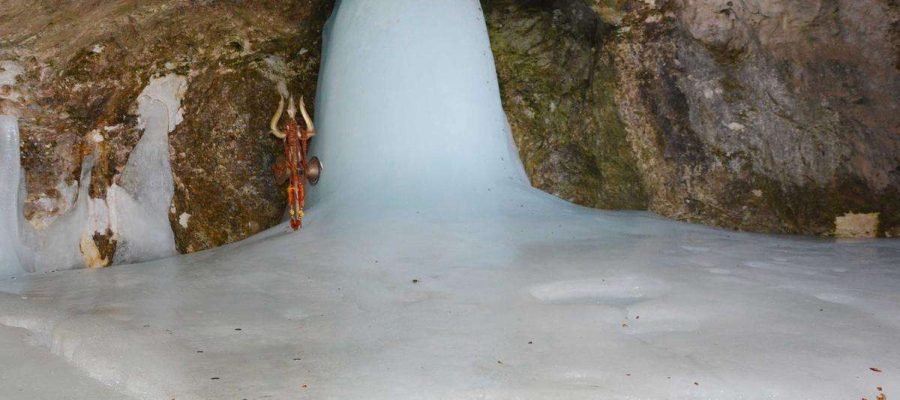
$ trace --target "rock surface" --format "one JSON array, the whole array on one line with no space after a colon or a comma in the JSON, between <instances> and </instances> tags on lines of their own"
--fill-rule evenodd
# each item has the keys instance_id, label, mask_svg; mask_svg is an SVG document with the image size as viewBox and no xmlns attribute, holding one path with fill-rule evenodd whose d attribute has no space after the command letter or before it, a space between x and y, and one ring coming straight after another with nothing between
<instances>
[{"instance_id":1,"label":"rock surface","mask_svg":"<svg viewBox=\"0 0 900 400\"><path fill-rule=\"evenodd\" d=\"M845 236L900 236L900 19L897 2L890 0L655 0L483 0L505 107L527 171L534 186L583 205L614 209L647 209L677 219L753 231ZM117 259L118 235L108 189L119 186L130 156L143 134L137 98L153 79L171 75L183 78L188 86L179 100L183 118L168 135L174 189L168 216L178 252L198 251L245 238L282 220L284 194L270 171L281 145L267 133L267 120L277 101L277 92L313 95L318 71L321 29L332 5L327 0L242 2L169 0L126 0L81 2L0 0L0 114L18 116L22 134L22 160L27 180L25 215L35 229L46 230L76 205L84 176L90 176L87 235L80 241L86 266L104 266ZM848 215L867 215L862 222Z\"/></svg>"},{"instance_id":2,"label":"rock surface","mask_svg":"<svg viewBox=\"0 0 900 400\"><path fill-rule=\"evenodd\" d=\"M576 203L600 208L619 209L624 208L647 209L647 197L636 159L627 140L625 127L616 109L614 59L596 47L611 30L591 8L577 0L555 2L552 7L540 2L501 1L483 1L500 80L503 100L522 160L534 186Z\"/></svg>"},{"instance_id":3,"label":"rock surface","mask_svg":"<svg viewBox=\"0 0 900 400\"><path fill-rule=\"evenodd\" d=\"M615 208L623 206L606 201L610 193L630 193L626 207L643 208L639 187L643 187L649 209L672 218L750 231L835 235L837 218L848 213L879 213L879 236L900 236L900 83L900 10L894 0L748 0L566 1L484 0L506 105L524 161L536 186L586 205ZM615 175L602 168L586 168L608 162L635 173ZM603 88L599 91L572 91L573 87ZM578 112L571 112L571 104L581 104Z\"/></svg>"},{"instance_id":4,"label":"rock surface","mask_svg":"<svg viewBox=\"0 0 900 400\"><path fill-rule=\"evenodd\" d=\"M27 181L26 217L36 229L46 229L75 205L83 157L96 156L90 186L92 221L104 225L110 219L92 214L107 212L108 189L118 184L128 159L143 133L138 111L138 97L152 79L172 74L184 78L188 86L181 99L182 120L168 136L174 191L169 217L179 252L197 251L239 240L281 221L285 196L270 171L281 145L267 131L268 121L277 104L279 91L313 96L318 72L321 30L332 4L331 0L230 2L167 0L144 1L130 0L78 2L0 0L0 113L18 116L23 140L22 159ZM91 248L95 266L106 265L115 257L117 238L114 225L96 226Z\"/></svg>"}]
</instances>

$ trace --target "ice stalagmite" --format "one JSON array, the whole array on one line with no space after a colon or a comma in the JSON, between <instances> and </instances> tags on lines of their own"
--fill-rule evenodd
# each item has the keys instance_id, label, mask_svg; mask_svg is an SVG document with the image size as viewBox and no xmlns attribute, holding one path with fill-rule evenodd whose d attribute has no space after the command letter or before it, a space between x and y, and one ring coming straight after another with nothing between
<instances>
[{"instance_id":1,"label":"ice stalagmite","mask_svg":"<svg viewBox=\"0 0 900 400\"><path fill-rule=\"evenodd\" d=\"M314 199L339 208L342 215L354 208L341 206L351 203L365 209L406 208L428 205L457 210L476 208L493 198L488 190L511 182L524 185L527 181L516 152L501 104L492 53L479 1L471 0L413 1L405 0L360 1L343 0L338 3L326 29L323 62L318 91L317 115L321 134L313 141L313 150L327 165L322 181L313 192Z\"/></svg>"},{"instance_id":2,"label":"ice stalagmite","mask_svg":"<svg viewBox=\"0 0 900 400\"><path fill-rule=\"evenodd\" d=\"M168 135L182 120L181 99L187 88L186 78L172 74L152 80L137 99L141 125L144 130L142 138L129 157L127 164L118 184L109 189L110 216L111 224L119 243L115 258L116 263L137 262L176 254L174 237L168 217L174 186L169 157Z\"/></svg>"},{"instance_id":3,"label":"ice stalagmite","mask_svg":"<svg viewBox=\"0 0 900 400\"><path fill-rule=\"evenodd\" d=\"M19 235L18 230L19 226L18 209L18 188L21 175L19 140L19 133L16 118L11 116L0 116L0 276L14 275L23 271L20 255Z\"/></svg>"}]
</instances>

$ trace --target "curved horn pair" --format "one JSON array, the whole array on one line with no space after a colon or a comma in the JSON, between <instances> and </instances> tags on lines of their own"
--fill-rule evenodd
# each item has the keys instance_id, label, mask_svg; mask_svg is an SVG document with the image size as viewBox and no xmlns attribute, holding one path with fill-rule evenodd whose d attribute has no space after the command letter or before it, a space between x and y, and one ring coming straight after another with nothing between
<instances>
[{"instance_id":1,"label":"curved horn pair","mask_svg":"<svg viewBox=\"0 0 900 400\"><path fill-rule=\"evenodd\" d=\"M279 106L270 123L270 127L272 134L281 139L285 138L286 134L278 129L277 125L281 117L284 110L284 98L280 97ZM308 129L308 137L311 137L315 135L315 127L311 117L306 109L304 99L305 98L301 97L300 104L300 108L301 114ZM288 113L291 119L295 119L296 109L292 95L289 99Z\"/></svg>"}]
</instances>

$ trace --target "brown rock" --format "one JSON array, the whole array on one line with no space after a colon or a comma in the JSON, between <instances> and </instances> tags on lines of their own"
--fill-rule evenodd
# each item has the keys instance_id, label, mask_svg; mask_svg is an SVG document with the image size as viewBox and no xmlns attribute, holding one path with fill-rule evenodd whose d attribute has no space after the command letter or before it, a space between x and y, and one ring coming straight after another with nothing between
<instances>
[{"instance_id":1,"label":"brown rock","mask_svg":"<svg viewBox=\"0 0 900 400\"><path fill-rule=\"evenodd\" d=\"M501 86L502 99L522 160L534 186L568 200L584 205L602 208L646 209L647 197L634 155L627 140L625 127L617 112L615 100L615 71L612 58L600 48L615 29L580 0L546 2L531 2L512 0L483 1Z\"/></svg>"},{"instance_id":2,"label":"brown rock","mask_svg":"<svg viewBox=\"0 0 900 400\"><path fill-rule=\"evenodd\" d=\"M839 238L875 238L878 232L878 225L879 217L878 213L860 214L848 213L843 216L840 216L835 219L835 236Z\"/></svg>"},{"instance_id":3,"label":"brown rock","mask_svg":"<svg viewBox=\"0 0 900 400\"><path fill-rule=\"evenodd\" d=\"M0 0L0 63L11 62L23 68L14 86L4 88L3 111L18 114L23 138L23 161L27 182L26 216L38 229L49 225L74 205L82 157L88 153L96 156L89 196L105 200L107 190L116 180L141 136L136 113L137 96L152 78L174 73L188 78L188 90L182 103L185 119L170 135L171 162L176 183L171 221L179 251L200 250L239 240L279 222L283 200L282 188L272 182L270 164L279 151L276 141L266 134L267 121L276 103L278 82L286 83L295 94L314 95L320 54L321 29L330 11L331 0L230 2L169 0L124 0L84 2ZM115 231L85 235L84 255L93 266L108 263L115 251ZM190 215L183 229L179 215ZM5 99L15 90L18 101Z\"/></svg>"},{"instance_id":4,"label":"brown rock","mask_svg":"<svg viewBox=\"0 0 900 400\"><path fill-rule=\"evenodd\" d=\"M613 94L608 101L586 102L586 108L614 109L625 129L624 139L639 172L613 185L623 187L627 184L645 187L650 210L674 218L752 231L832 235L836 218L850 211L879 214L879 235L892 236L900 232L900 94L900 38L897 34L900 12L895 3L876 0L731 1L727 0L587 1L600 23L610 26L588 40L576 29L557 29L563 20L585 20L582 1L483 0L488 11L501 6L508 13L488 19L505 102L529 173L536 186L568 198L566 192L597 191L595 182L605 176L602 169L569 170L569 165L539 161L575 159L568 137L584 125L579 153L607 151L624 147L608 140L613 124L588 124L571 112L562 121L575 120L575 128L555 121L556 129L515 123L533 106L530 96L520 96L521 88L531 86L533 74L550 83L533 92L563 105L585 97L566 81L583 75L584 46L541 46L587 40L597 51L597 60L608 59L609 74L594 74ZM519 53L539 62L518 62ZM574 198L587 205L599 204Z\"/></svg>"}]
</instances>

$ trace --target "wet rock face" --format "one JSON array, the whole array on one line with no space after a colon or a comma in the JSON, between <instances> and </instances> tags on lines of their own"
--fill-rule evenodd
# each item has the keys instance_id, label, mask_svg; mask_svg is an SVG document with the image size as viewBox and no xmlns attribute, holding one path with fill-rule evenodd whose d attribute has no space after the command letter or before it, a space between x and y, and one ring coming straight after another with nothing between
<instances>
[{"instance_id":1,"label":"wet rock face","mask_svg":"<svg viewBox=\"0 0 900 400\"><path fill-rule=\"evenodd\" d=\"M277 105L279 84L284 92L314 96L319 61L321 29L333 3L329 0L295 1L272 0L251 2L158 0L154 1L125 0L84 2L0 0L0 112L18 116L23 139L22 161L27 181L26 217L38 230L48 227L75 204L83 157L95 155L89 197L105 206L109 188L117 183L142 133L137 107L138 97L152 79L168 75L183 77L188 84L180 103L184 118L169 135L169 150L175 189L169 216L179 252L197 251L239 240L280 222L285 198L282 188L273 181L271 166L280 151L280 142L267 133L268 120ZM94 242L100 259L113 260L116 247L115 223L106 227L95 226Z\"/></svg>"},{"instance_id":2,"label":"wet rock face","mask_svg":"<svg viewBox=\"0 0 900 400\"><path fill-rule=\"evenodd\" d=\"M281 143L268 132L268 124L278 100L272 81L261 72L258 65L240 65L233 71L208 70L204 73L210 76L199 76L184 102L185 111L196 117L179 125L171 136L173 155L173 169L176 190L170 215L179 251L192 252L239 240L279 222L283 214L286 197L280 183L275 180L272 170L274 159L281 150ZM307 93L297 87L292 93Z\"/></svg>"},{"instance_id":3,"label":"wet rock face","mask_svg":"<svg viewBox=\"0 0 900 400\"><path fill-rule=\"evenodd\" d=\"M502 90L503 101L522 160L534 186L576 203L601 208L646 209L647 198L635 158L626 137L625 126L617 113L615 99L615 72L612 56L600 50L614 29L581 0L545 1L492 0L482 2L489 28Z\"/></svg>"},{"instance_id":4,"label":"wet rock face","mask_svg":"<svg viewBox=\"0 0 900 400\"><path fill-rule=\"evenodd\" d=\"M590 105L614 108L623 126L625 140L639 172L634 183L645 187L651 210L670 217L744 230L825 235L835 234L837 218L849 213L878 214L878 235L900 236L900 95L900 11L896 2L881 0L755 0L559 1L509 1L485 1L488 10L500 2L519 12L491 19L492 40L515 44L495 46L502 87L512 121L522 107L513 101L515 90L528 80L502 70L522 68L507 61L514 45L529 46L527 34L516 40L512 35L519 21L535 21L533 30L543 30L564 38L544 39L565 42L583 37L570 31L550 29L535 16L549 12L578 17L588 5L600 21L612 27L590 41L613 72L599 75L611 92L611 105ZM531 46L526 54L533 59L547 58L557 65L542 70L544 81L556 82L581 73L581 67L554 53L560 49ZM522 152L544 153L549 160L572 151L547 140L534 147L527 142L550 132L520 127L517 137ZM536 183L545 177L562 177L563 168L551 166L550 172L528 169ZM612 129L608 126L592 127L585 137L605 138ZM552 85L550 96L575 97L561 85Z\"/></svg>"}]
</instances>

